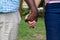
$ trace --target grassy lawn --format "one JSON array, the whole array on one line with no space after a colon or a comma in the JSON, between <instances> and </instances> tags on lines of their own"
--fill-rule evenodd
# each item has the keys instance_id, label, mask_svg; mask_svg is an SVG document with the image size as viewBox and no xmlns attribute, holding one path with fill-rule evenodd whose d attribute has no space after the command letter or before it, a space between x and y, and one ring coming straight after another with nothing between
<instances>
[{"instance_id":1,"label":"grassy lawn","mask_svg":"<svg viewBox=\"0 0 60 40\"><path fill-rule=\"evenodd\" d=\"M18 37L17 40L45 40L46 39L45 36L45 31L44 20L40 18L39 18L37 23L34 29L30 29L27 24L27 23L24 22L24 17L23 17L19 25L18 33Z\"/></svg>"}]
</instances>

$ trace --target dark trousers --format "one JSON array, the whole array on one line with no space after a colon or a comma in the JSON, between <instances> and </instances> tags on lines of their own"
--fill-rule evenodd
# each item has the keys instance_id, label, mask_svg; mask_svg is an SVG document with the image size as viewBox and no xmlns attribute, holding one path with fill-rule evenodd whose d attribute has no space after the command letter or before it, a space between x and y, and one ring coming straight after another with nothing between
<instances>
[{"instance_id":1,"label":"dark trousers","mask_svg":"<svg viewBox=\"0 0 60 40\"><path fill-rule=\"evenodd\" d=\"M45 12L45 20L46 32L46 36L47 40L60 40L60 3L49 3L46 5Z\"/></svg>"}]
</instances>

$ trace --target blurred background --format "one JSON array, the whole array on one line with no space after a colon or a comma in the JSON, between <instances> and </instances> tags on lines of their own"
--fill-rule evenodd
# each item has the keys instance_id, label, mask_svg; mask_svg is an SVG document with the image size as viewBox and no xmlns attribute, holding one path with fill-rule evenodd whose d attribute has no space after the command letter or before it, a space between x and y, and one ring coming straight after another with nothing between
<instances>
[{"instance_id":1,"label":"blurred background","mask_svg":"<svg viewBox=\"0 0 60 40\"><path fill-rule=\"evenodd\" d=\"M38 19L37 23L36 24L35 28L31 29L29 28L27 23L25 23L24 19L25 15L29 13L30 10L28 6L24 0L21 0L20 3L20 10L19 8L21 15L22 19L19 25L18 31L18 35L17 40L46 40L46 36L45 33L46 35L45 29L44 16L44 8L43 10L44 6L44 0L41 0L41 3L39 3L38 8L37 6L39 16ZM37 1L38 0L36 0L36 1Z\"/></svg>"}]
</instances>

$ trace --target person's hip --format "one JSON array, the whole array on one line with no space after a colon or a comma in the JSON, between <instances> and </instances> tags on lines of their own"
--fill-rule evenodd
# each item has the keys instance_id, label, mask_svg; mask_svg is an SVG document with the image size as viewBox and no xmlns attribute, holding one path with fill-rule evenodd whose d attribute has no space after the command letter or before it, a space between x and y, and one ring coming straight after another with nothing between
<instances>
[{"instance_id":1,"label":"person's hip","mask_svg":"<svg viewBox=\"0 0 60 40\"><path fill-rule=\"evenodd\" d=\"M21 20L20 13L19 11L15 11L17 12L9 13L4 13L6 14L2 13L0 15L0 23L1 21L10 22L19 22Z\"/></svg>"},{"instance_id":2,"label":"person's hip","mask_svg":"<svg viewBox=\"0 0 60 40\"><path fill-rule=\"evenodd\" d=\"M60 12L60 3L47 3L47 5L45 7L45 12Z\"/></svg>"}]
</instances>

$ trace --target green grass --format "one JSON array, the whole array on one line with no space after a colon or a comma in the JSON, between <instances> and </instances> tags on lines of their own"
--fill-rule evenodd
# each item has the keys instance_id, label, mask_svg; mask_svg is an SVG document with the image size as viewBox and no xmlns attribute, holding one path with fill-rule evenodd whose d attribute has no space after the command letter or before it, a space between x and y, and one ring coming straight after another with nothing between
<instances>
[{"instance_id":1,"label":"green grass","mask_svg":"<svg viewBox=\"0 0 60 40\"><path fill-rule=\"evenodd\" d=\"M24 17L23 17L19 25L18 33L18 37L17 40L45 40L46 39L45 36L45 29L44 20L40 18L39 18L37 23L34 29L30 29L28 26L28 24L24 22Z\"/></svg>"}]
</instances>

